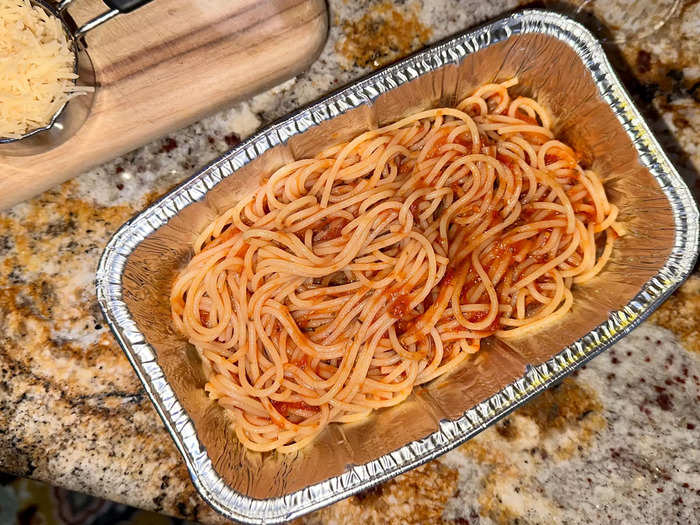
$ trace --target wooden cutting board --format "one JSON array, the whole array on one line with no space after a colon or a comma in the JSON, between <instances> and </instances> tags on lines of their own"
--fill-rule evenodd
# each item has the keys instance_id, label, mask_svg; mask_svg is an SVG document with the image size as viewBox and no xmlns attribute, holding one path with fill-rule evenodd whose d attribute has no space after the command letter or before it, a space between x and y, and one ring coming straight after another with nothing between
<instances>
[{"instance_id":1,"label":"wooden cutting board","mask_svg":"<svg viewBox=\"0 0 700 525\"><path fill-rule=\"evenodd\" d=\"M92 108L87 120L73 137L54 149L38 155L26 156L0 155L0 209L30 197L75 175L195 121L232 103L290 78L304 69L318 56L327 36L328 18L324 0L156 0L130 14L118 16L86 35L87 50L95 69L97 87ZM104 11L105 5L99 0L77 0L69 9L73 20L81 23Z\"/></svg>"}]
</instances>

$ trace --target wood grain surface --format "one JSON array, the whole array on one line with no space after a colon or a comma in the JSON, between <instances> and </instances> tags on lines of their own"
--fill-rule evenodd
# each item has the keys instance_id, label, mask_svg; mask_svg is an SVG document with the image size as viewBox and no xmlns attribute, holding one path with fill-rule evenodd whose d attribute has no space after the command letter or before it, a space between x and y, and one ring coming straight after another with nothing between
<instances>
[{"instance_id":1,"label":"wood grain surface","mask_svg":"<svg viewBox=\"0 0 700 525\"><path fill-rule=\"evenodd\" d=\"M119 16L86 35L87 50L95 69L97 89L92 109L87 120L74 136L54 149L38 155L26 156L0 155L0 208L4 208L34 195L77 174L199 119L237 100L263 90L297 74L316 58L326 39L328 23L325 0L156 0L131 14ZM79 0L69 10L78 24L106 10L99 0Z\"/></svg>"}]
</instances>

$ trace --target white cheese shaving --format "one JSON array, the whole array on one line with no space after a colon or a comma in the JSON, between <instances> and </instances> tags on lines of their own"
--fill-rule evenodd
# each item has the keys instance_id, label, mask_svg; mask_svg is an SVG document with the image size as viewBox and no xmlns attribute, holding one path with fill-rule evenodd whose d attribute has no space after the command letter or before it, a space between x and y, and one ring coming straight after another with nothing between
<instances>
[{"instance_id":1,"label":"white cheese shaving","mask_svg":"<svg viewBox=\"0 0 700 525\"><path fill-rule=\"evenodd\" d=\"M61 106L72 97L93 89L75 86L74 55L60 21L37 6L33 6L28 0L0 0L0 138L17 138L30 131L47 125Z\"/></svg>"}]
</instances>

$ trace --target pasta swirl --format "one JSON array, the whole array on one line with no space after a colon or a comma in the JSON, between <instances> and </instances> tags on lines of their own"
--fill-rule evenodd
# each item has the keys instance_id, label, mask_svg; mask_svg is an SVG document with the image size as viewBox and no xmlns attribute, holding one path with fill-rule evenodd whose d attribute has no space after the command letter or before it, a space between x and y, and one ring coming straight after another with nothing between
<instances>
[{"instance_id":1,"label":"pasta swirl","mask_svg":"<svg viewBox=\"0 0 700 525\"><path fill-rule=\"evenodd\" d=\"M233 414L236 436L249 450L294 452L307 444L330 423L357 421L379 408L400 404L414 388L456 368L488 337L513 338L565 316L573 302L572 285L592 279L609 260L616 237L624 233L598 175L581 167L576 152L553 136L550 115L533 99L508 95L516 80L483 86L456 107L426 110L277 169L259 188L213 221L194 242L194 256L172 286L171 305L174 324L212 366L206 392Z\"/></svg>"}]
</instances>

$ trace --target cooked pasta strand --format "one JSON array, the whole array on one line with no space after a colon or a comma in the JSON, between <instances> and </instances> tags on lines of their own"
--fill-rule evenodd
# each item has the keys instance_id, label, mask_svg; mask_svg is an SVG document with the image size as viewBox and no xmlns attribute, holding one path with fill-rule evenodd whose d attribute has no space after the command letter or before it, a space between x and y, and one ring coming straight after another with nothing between
<instances>
[{"instance_id":1,"label":"cooked pasta strand","mask_svg":"<svg viewBox=\"0 0 700 525\"><path fill-rule=\"evenodd\" d=\"M611 256L614 241L624 229L616 222L618 209L609 203L598 174L580 167L575 151L553 137L549 113L532 99L508 95L513 81L483 86L455 108L438 108L422 112L280 168L257 190L212 222L194 242L194 256L172 286L171 305L174 324L200 351L213 370L205 390L234 415L236 436L249 450L294 452L307 444L330 423L356 421L376 409L401 403L415 386L450 372L478 349L485 337L515 337L565 316L574 300L570 285L592 279Z\"/></svg>"}]
</instances>

